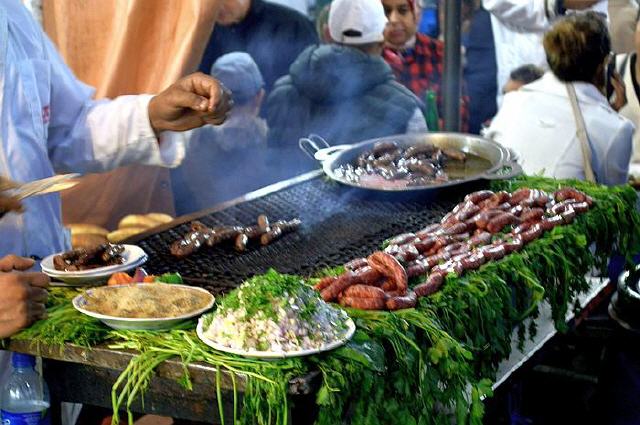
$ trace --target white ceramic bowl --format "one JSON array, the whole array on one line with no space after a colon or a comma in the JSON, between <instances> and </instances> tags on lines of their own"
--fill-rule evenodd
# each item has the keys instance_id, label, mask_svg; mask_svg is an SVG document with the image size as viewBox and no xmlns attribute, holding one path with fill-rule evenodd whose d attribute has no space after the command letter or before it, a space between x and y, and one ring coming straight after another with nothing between
<instances>
[{"instance_id":1,"label":"white ceramic bowl","mask_svg":"<svg viewBox=\"0 0 640 425\"><path fill-rule=\"evenodd\" d=\"M215 300L214 296L204 289L185 285L153 283L136 284L142 287L154 285L164 285L183 288L204 293L210 296L210 300L205 307L177 317L161 318L126 318L101 314L85 309L87 302L83 294L76 296L72 301L74 308L86 315L99 319L108 326L115 329L128 330L164 330L169 329L186 320L199 316L213 307ZM99 288L102 290L108 290L118 288L118 286ZM89 288L86 293L95 290Z\"/></svg>"},{"instance_id":2,"label":"white ceramic bowl","mask_svg":"<svg viewBox=\"0 0 640 425\"><path fill-rule=\"evenodd\" d=\"M217 343L205 337L204 332L204 317L200 317L196 330L198 336L206 345L219 351L238 355L246 357L265 359L280 359L284 358L306 356L332 350L346 344L352 338L356 328L355 324L351 318L347 318L347 329L342 337L317 349L313 349L290 351L275 352L271 351L249 351L228 347Z\"/></svg>"}]
</instances>

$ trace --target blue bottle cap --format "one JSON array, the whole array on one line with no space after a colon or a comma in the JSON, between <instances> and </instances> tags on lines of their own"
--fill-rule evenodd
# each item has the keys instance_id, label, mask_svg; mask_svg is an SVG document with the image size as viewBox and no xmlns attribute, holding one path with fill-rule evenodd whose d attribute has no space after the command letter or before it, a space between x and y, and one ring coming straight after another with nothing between
<instances>
[{"instance_id":1,"label":"blue bottle cap","mask_svg":"<svg viewBox=\"0 0 640 425\"><path fill-rule=\"evenodd\" d=\"M17 353L14 352L12 355L12 366L16 368L35 367L35 357L27 354Z\"/></svg>"}]
</instances>

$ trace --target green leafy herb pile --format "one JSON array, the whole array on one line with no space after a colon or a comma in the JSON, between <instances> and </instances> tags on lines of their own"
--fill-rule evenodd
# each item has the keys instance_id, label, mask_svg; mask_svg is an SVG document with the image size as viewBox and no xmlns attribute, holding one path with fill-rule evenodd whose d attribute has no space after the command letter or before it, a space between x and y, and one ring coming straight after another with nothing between
<instances>
[{"instance_id":1,"label":"green leafy herb pile","mask_svg":"<svg viewBox=\"0 0 640 425\"><path fill-rule=\"evenodd\" d=\"M113 331L74 310L69 302L75 291L57 291L47 318L14 337L44 344L74 343L87 346L107 342L111 347L137 350L141 354L133 359L113 388L113 410L128 409L136 398L142 396L156 366L166 359L177 357L186 365L196 361L216 365L219 414L224 423L257 424L287 424L291 398L288 394L289 381L312 371L320 371L322 381L316 397L319 424L449 424L454 417L458 423L480 424L483 416L482 398L490 394L498 363L510 353L512 331L518 327L521 344L536 331L534 326L525 327L523 319L536 316L541 300L549 302L556 325L561 331L566 327L565 316L575 296L589 288L584 275L593 268L604 270L611 253L616 251L629 255L640 250L640 218L635 210L636 194L630 187L609 188L576 181L559 181L538 177L524 177L492 184L494 189L511 191L524 186L552 192L563 186L573 186L593 197L597 204L589 213L579 216L572 225L557 227L519 252L459 277L449 276L442 290L421 300L417 308L392 313L347 310L359 329L348 344L334 351L304 358L269 361L242 358L211 350L196 337L192 323L181 329L164 332ZM300 278L271 272L262 276L275 294L300 284ZM233 417L224 417L222 406L222 376L225 372L232 378ZM231 295L223 301L224 308L232 308L237 301ZM245 379L243 398L238 398L237 381ZM269 307L266 299L250 307L260 309ZM183 386L191 388L186 366ZM323 275L338 273L337 269L318 271Z\"/></svg>"}]
</instances>

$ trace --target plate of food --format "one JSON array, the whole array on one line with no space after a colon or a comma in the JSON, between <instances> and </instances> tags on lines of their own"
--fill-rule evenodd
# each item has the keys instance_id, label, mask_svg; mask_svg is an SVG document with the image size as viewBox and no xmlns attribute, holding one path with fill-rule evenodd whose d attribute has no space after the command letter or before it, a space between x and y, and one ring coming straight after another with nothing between
<instances>
[{"instance_id":1,"label":"plate of food","mask_svg":"<svg viewBox=\"0 0 640 425\"><path fill-rule=\"evenodd\" d=\"M227 295L215 311L200 318L197 328L197 334L204 343L217 350L242 356L266 359L274 359L309 355L334 349L346 343L355 333L355 324L342 309L324 302L314 290L295 276L282 275L272 270L263 275L254 277Z\"/></svg>"},{"instance_id":2,"label":"plate of food","mask_svg":"<svg viewBox=\"0 0 640 425\"><path fill-rule=\"evenodd\" d=\"M168 329L184 321L200 315L213 307L215 300L214 296L204 289L185 285L157 283L142 283L133 285L106 286L90 289L73 299L73 306L82 313L100 320L108 326L116 329L139 330L161 330Z\"/></svg>"},{"instance_id":3,"label":"plate of food","mask_svg":"<svg viewBox=\"0 0 640 425\"><path fill-rule=\"evenodd\" d=\"M141 265L147 261L147 255L141 247L131 245L102 244L91 248L79 248L61 253L51 255L43 259L41 263L41 268L43 272L51 277L70 284L96 283L107 280L112 273L130 270Z\"/></svg>"}]
</instances>

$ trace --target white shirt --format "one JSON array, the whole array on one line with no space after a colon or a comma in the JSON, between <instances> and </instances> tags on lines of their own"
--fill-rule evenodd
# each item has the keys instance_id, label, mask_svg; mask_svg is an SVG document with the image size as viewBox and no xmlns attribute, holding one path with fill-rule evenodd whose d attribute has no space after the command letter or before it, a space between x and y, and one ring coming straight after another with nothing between
<instances>
[{"instance_id":1,"label":"white shirt","mask_svg":"<svg viewBox=\"0 0 640 425\"><path fill-rule=\"evenodd\" d=\"M482 0L482 5L491 15L492 29L495 46L497 67L498 71L497 78L498 87L497 100L500 106L502 99L502 88L508 80L510 72L522 65L532 64L548 70L544 48L542 42L544 34L555 18L555 0ZM607 15L608 1L600 1L589 9Z\"/></svg>"},{"instance_id":2,"label":"white shirt","mask_svg":"<svg viewBox=\"0 0 640 425\"><path fill-rule=\"evenodd\" d=\"M623 116L629 119L636 126L636 130L640 125L640 102L633 83L633 74L635 70L631 68L632 62L631 54L622 54L616 56L616 68L623 78L627 100L627 104L618 112ZM636 176L640 176L640 131L636 131L633 140L633 152L630 167L630 174ZM624 63L624 69L621 68Z\"/></svg>"},{"instance_id":3,"label":"white shirt","mask_svg":"<svg viewBox=\"0 0 640 425\"><path fill-rule=\"evenodd\" d=\"M565 84L558 80L551 72L547 72L541 79L505 95L503 104L485 135L490 138L515 151L526 174L542 174L549 177L585 179L581 147L576 131L576 126L571 105L567 93ZM592 152L592 167L599 183L613 185L626 183L631 152L634 127L631 122L614 111L603 96L594 85L577 81L574 85L586 126Z\"/></svg>"},{"instance_id":4,"label":"white shirt","mask_svg":"<svg viewBox=\"0 0 640 425\"><path fill-rule=\"evenodd\" d=\"M149 122L148 109L150 95L122 96L112 100L93 101L94 89L80 82L65 64L50 41L18 0L1 0L0 13L5 19L0 19L0 174L19 182L26 182L51 176L63 172L100 172L133 163L173 166L177 166L184 156L183 138L187 135L163 134L160 146ZM54 194L27 199L24 203L26 211L23 215L7 214L0 222L0 256L12 253L20 255L41 257L69 248L69 238L62 225L59 195Z\"/></svg>"}]
</instances>

